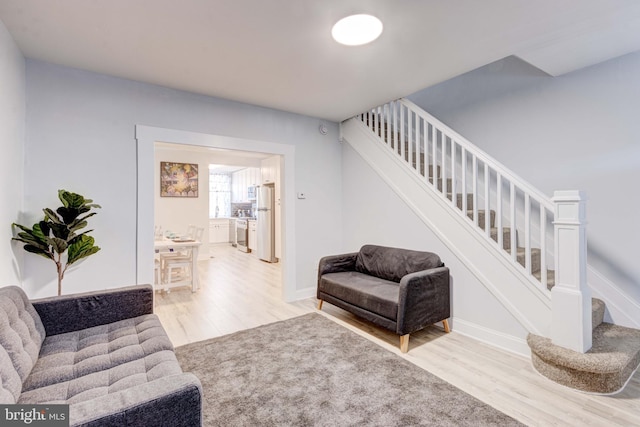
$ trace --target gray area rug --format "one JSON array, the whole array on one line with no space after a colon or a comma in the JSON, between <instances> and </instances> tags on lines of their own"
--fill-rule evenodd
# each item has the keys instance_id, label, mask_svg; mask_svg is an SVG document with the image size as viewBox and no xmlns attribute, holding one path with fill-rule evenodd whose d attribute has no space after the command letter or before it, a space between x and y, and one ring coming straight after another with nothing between
<instances>
[{"instance_id":1,"label":"gray area rug","mask_svg":"<svg viewBox=\"0 0 640 427\"><path fill-rule=\"evenodd\" d=\"M178 359L183 369L193 373L201 380L204 392L203 412L205 426L454 426L514 426L522 424L446 382L345 328L318 314L313 313L295 318L176 348Z\"/></svg>"}]
</instances>

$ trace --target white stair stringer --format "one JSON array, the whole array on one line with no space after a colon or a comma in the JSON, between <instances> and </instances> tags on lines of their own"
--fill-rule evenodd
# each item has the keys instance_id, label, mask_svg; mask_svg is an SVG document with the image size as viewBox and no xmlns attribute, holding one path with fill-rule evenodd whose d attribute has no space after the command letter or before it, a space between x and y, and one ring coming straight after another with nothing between
<instances>
[{"instance_id":1,"label":"white stair stringer","mask_svg":"<svg viewBox=\"0 0 640 427\"><path fill-rule=\"evenodd\" d=\"M513 316L529 332L548 337L551 318L551 293L521 272L495 245L493 241L484 234L480 234L462 212L452 208L451 203L442 193L437 192L414 171L406 167L402 160L385 145L380 143L377 136L360 121L356 119L349 119L341 124L341 136L377 173L439 238L467 267L476 277Z\"/></svg>"}]
</instances>

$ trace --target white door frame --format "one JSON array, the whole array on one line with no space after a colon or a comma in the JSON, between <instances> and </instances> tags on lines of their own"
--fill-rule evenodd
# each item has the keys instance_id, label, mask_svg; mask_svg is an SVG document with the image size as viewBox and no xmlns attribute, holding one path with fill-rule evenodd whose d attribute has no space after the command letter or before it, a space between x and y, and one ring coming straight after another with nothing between
<instances>
[{"instance_id":1,"label":"white door frame","mask_svg":"<svg viewBox=\"0 0 640 427\"><path fill-rule=\"evenodd\" d=\"M138 284L153 282L154 256L153 242L154 238L154 170L155 165L154 148L155 141L186 145L266 153L282 156L284 160L282 166L282 201L281 235L283 259L282 263L283 275L282 297L286 301L294 301L296 294L295 288L296 266L294 226L295 222L294 173L294 163L295 147L291 145L185 131L139 125L135 125L135 134L137 145L137 196L136 249L136 279Z\"/></svg>"}]
</instances>

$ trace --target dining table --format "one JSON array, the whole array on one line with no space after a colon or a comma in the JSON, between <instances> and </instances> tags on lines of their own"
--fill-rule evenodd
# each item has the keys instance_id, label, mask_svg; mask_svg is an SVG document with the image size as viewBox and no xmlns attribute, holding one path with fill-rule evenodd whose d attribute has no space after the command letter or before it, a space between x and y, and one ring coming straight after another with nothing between
<instances>
[{"instance_id":1,"label":"dining table","mask_svg":"<svg viewBox=\"0 0 640 427\"><path fill-rule=\"evenodd\" d=\"M162 288L167 288L190 285L193 293L199 289L198 258L199 247L203 244L198 240L183 238L173 238L163 237L159 239L154 240L154 249L156 254L169 253L178 253L176 252L191 250L191 280L185 281L172 282L171 284L162 283Z\"/></svg>"}]
</instances>

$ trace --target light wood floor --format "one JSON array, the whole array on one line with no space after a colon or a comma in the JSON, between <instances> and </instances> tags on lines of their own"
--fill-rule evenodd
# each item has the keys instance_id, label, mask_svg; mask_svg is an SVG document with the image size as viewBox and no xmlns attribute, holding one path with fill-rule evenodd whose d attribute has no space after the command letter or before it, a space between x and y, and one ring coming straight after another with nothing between
<instances>
[{"instance_id":1,"label":"light wood floor","mask_svg":"<svg viewBox=\"0 0 640 427\"><path fill-rule=\"evenodd\" d=\"M554 383L536 373L527 359L484 344L454 332L446 334L440 328L430 327L412 335L408 354L400 354L398 347L398 336L369 324L325 302L321 314L423 368L479 399L530 426L640 426L640 371L636 372L624 391L616 396L595 396L570 390ZM226 334L316 311L316 298L286 304L281 300L280 265L262 262L253 255L242 253L226 245L213 247L211 260L199 262L201 287L195 295L187 288L173 289L170 294L156 293L155 309L175 346Z\"/></svg>"}]
</instances>

